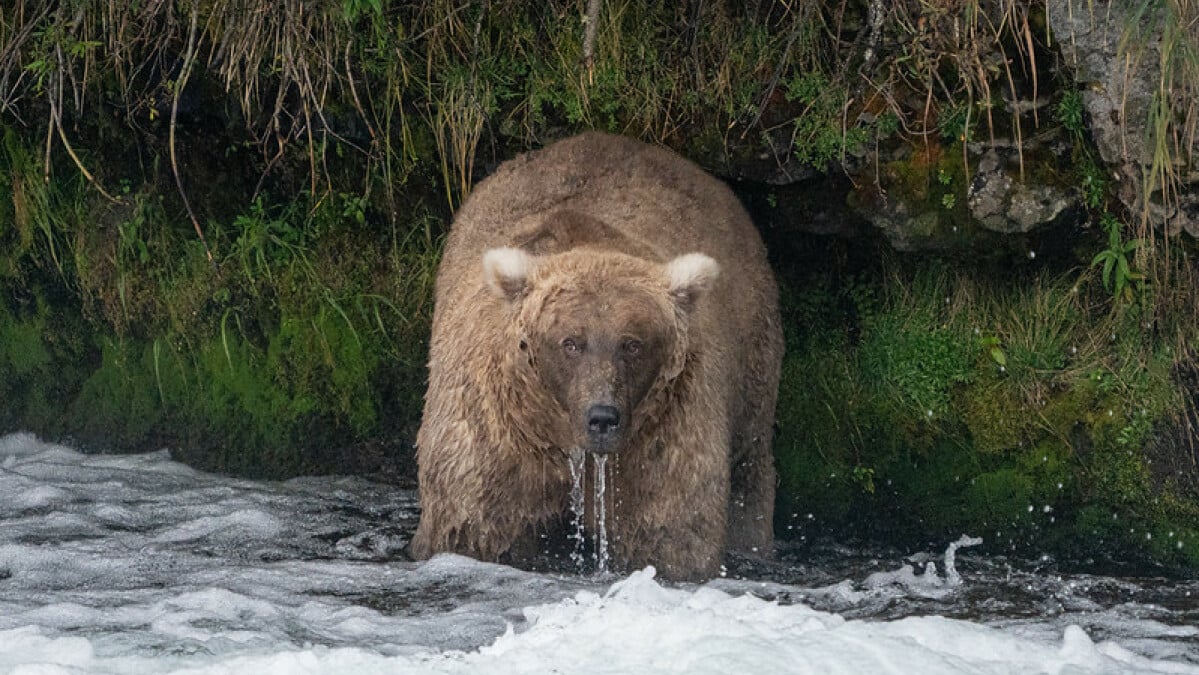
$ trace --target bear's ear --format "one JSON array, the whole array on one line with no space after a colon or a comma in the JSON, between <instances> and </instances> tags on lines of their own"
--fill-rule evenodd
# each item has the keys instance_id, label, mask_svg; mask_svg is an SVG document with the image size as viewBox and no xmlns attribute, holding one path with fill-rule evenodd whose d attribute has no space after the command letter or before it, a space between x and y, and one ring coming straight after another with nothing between
<instances>
[{"instance_id":1,"label":"bear's ear","mask_svg":"<svg viewBox=\"0 0 1199 675\"><path fill-rule=\"evenodd\" d=\"M686 311L690 311L701 296L710 289L720 273L720 265L709 256L698 253L690 253L675 258L667 264L669 291L673 300L677 306Z\"/></svg>"},{"instance_id":2,"label":"bear's ear","mask_svg":"<svg viewBox=\"0 0 1199 675\"><path fill-rule=\"evenodd\" d=\"M535 263L534 257L519 249L505 247L488 250L484 255L482 261L485 280L492 292L498 297L510 302L516 300L528 291L528 277Z\"/></svg>"}]
</instances>

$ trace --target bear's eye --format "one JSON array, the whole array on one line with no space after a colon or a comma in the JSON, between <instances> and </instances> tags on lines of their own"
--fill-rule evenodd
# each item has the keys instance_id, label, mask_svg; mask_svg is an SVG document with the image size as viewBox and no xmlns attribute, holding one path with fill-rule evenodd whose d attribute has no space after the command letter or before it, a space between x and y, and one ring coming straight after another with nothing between
<instances>
[{"instance_id":1,"label":"bear's eye","mask_svg":"<svg viewBox=\"0 0 1199 675\"><path fill-rule=\"evenodd\" d=\"M641 352L643 345L638 339L629 338L624 341L621 346L624 353L628 356L636 356Z\"/></svg>"},{"instance_id":2,"label":"bear's eye","mask_svg":"<svg viewBox=\"0 0 1199 675\"><path fill-rule=\"evenodd\" d=\"M561 344L564 351L568 354L578 354L581 350L579 343L573 338L564 338Z\"/></svg>"}]
</instances>

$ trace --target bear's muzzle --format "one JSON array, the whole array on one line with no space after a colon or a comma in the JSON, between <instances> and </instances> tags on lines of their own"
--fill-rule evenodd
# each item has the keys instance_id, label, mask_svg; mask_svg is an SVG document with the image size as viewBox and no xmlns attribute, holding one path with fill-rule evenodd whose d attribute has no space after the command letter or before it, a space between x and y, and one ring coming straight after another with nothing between
<instances>
[{"instance_id":1,"label":"bear's muzzle","mask_svg":"<svg viewBox=\"0 0 1199 675\"><path fill-rule=\"evenodd\" d=\"M616 406L605 404L594 404L587 411L587 424L588 450L593 453L606 454L616 450L622 432L620 411Z\"/></svg>"}]
</instances>

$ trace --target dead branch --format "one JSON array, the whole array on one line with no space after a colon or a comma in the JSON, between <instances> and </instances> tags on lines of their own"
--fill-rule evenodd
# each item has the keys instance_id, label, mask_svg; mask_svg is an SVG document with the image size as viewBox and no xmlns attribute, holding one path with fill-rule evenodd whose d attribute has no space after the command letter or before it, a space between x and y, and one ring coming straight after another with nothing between
<instances>
[{"instance_id":1,"label":"dead branch","mask_svg":"<svg viewBox=\"0 0 1199 675\"><path fill-rule=\"evenodd\" d=\"M590 77L594 63L594 52L599 22L602 0L589 0L586 15L584 19L584 36L582 50L583 65Z\"/></svg>"}]
</instances>

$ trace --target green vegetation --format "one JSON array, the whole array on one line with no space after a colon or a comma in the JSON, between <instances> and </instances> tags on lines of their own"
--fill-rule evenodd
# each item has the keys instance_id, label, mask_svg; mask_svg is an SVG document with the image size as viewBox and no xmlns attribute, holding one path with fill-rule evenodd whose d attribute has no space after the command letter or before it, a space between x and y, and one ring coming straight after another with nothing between
<instances>
[{"instance_id":1,"label":"green vegetation","mask_svg":"<svg viewBox=\"0 0 1199 675\"><path fill-rule=\"evenodd\" d=\"M0 423L7 429L22 427L105 447L150 449L164 443L180 446L182 454L203 466L259 476L335 470L356 445L391 436L394 447L409 442L419 414L432 285L440 248L434 214L418 203L406 230L369 220L362 198L340 193L313 204L260 197L226 221L209 220L206 229L216 257L208 263L204 246L150 186L124 192L123 204L89 201L83 179L43 182L33 154L9 131L0 164L14 198L0 207L0 233L9 247L2 278L11 299L0 306ZM379 459L350 458L366 468ZM396 462L409 461L402 449Z\"/></svg>"},{"instance_id":2,"label":"green vegetation","mask_svg":"<svg viewBox=\"0 0 1199 675\"><path fill-rule=\"evenodd\" d=\"M1103 285L1118 299L1130 302L1133 298L1133 283L1141 281L1145 278L1141 273L1133 271L1128 258L1142 245L1139 239L1124 241L1122 235L1123 226L1117 218L1105 212L1101 218L1101 224L1108 235L1108 247L1097 254L1091 262L1092 267L1101 266Z\"/></svg>"},{"instance_id":3,"label":"green vegetation","mask_svg":"<svg viewBox=\"0 0 1199 675\"><path fill-rule=\"evenodd\" d=\"M968 271L937 263L913 264L891 257L833 285L814 283L800 272L788 282L791 312L779 412L780 527L809 534L846 533L895 541L948 540L964 532L984 536L992 550L1031 555L1052 552L1075 559L1150 560L1180 568L1199 561L1199 533L1193 527L1199 508L1184 476L1154 468L1146 453L1169 437L1189 438L1184 419L1194 402L1180 385L1172 345L1143 329L1149 312L1140 304L1106 312L1104 287L1088 274L1022 273L1017 284L1004 283L991 272ZM1191 345L1199 334L1191 324Z\"/></svg>"}]
</instances>

